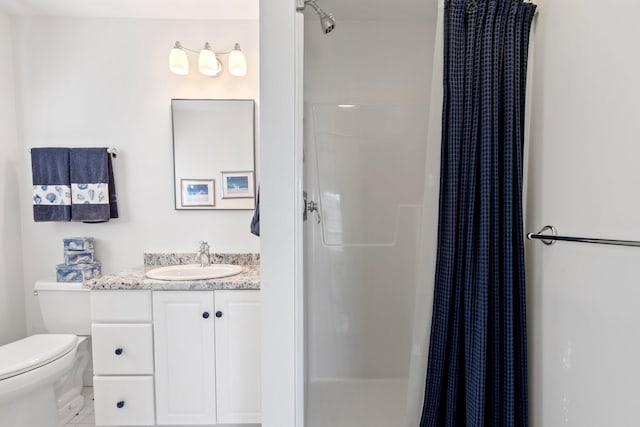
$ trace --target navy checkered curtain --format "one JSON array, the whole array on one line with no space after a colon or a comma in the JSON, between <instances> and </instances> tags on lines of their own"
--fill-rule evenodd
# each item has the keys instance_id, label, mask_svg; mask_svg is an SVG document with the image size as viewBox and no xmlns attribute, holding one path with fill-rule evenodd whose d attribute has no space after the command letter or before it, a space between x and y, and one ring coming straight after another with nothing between
<instances>
[{"instance_id":1,"label":"navy checkered curtain","mask_svg":"<svg viewBox=\"0 0 640 427\"><path fill-rule=\"evenodd\" d=\"M432 324L426 385L421 427L493 426L528 426L527 357L524 255L522 201L524 113L529 32L536 6L519 0L446 0L444 27L444 94L438 243Z\"/></svg>"}]
</instances>

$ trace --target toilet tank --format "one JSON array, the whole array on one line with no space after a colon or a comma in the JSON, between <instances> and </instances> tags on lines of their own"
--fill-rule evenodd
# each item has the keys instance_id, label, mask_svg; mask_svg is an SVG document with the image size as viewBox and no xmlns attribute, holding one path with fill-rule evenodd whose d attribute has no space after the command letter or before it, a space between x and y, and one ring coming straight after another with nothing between
<instances>
[{"instance_id":1,"label":"toilet tank","mask_svg":"<svg viewBox=\"0 0 640 427\"><path fill-rule=\"evenodd\" d=\"M48 281L37 281L34 288L36 292L45 326L49 333L64 333L80 335L90 335L91 325L90 294L90 290L82 288L82 283L64 283Z\"/></svg>"}]
</instances>

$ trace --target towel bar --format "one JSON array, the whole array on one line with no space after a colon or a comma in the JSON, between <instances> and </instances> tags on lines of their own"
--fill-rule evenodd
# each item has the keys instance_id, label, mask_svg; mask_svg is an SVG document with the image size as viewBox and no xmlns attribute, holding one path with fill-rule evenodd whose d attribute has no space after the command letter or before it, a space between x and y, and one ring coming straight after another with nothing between
<instances>
[{"instance_id":1,"label":"towel bar","mask_svg":"<svg viewBox=\"0 0 640 427\"><path fill-rule=\"evenodd\" d=\"M640 241L623 240L580 237L564 236L557 235L557 231L555 227L548 225L536 233L528 233L526 237L530 240L541 240L545 245L551 245L558 241L575 242L608 245L634 247L640 247ZM551 231L551 234L541 234L547 231Z\"/></svg>"},{"instance_id":2,"label":"towel bar","mask_svg":"<svg viewBox=\"0 0 640 427\"><path fill-rule=\"evenodd\" d=\"M116 158L117 156L117 149L115 148L108 148L107 151L110 155L111 153L112 158ZM31 148L28 149L29 153L31 153Z\"/></svg>"}]
</instances>

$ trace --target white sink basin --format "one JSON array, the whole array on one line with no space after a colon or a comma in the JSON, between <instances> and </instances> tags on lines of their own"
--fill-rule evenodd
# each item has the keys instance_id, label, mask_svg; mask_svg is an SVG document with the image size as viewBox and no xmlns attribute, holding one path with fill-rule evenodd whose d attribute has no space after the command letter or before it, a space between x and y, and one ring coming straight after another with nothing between
<instances>
[{"instance_id":1,"label":"white sink basin","mask_svg":"<svg viewBox=\"0 0 640 427\"><path fill-rule=\"evenodd\" d=\"M242 271L242 267L237 265L221 264L213 264L206 267L202 267L198 264L188 264L186 265L175 265L157 268L150 270L146 273L146 277L153 279L176 281L211 279L226 277L238 274Z\"/></svg>"}]
</instances>

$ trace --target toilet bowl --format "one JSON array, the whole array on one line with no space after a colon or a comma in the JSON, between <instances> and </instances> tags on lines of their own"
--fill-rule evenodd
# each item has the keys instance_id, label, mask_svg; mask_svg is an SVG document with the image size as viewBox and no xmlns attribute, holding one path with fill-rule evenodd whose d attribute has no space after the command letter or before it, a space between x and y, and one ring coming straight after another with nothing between
<instances>
[{"instance_id":1,"label":"toilet bowl","mask_svg":"<svg viewBox=\"0 0 640 427\"><path fill-rule=\"evenodd\" d=\"M40 334L31 336L15 342L0 346L0 426L25 427L58 427L60 423L57 407L55 391L55 383L71 371L75 364L78 344L78 336L67 334Z\"/></svg>"},{"instance_id":2,"label":"toilet bowl","mask_svg":"<svg viewBox=\"0 0 640 427\"><path fill-rule=\"evenodd\" d=\"M45 281L37 281L33 295L37 296L46 329L50 333L34 335L0 347L0 426L23 427L59 427L69 421L84 406L84 399L81 395L83 383L82 379L90 358L88 338L90 331L90 294L88 289L83 289L81 283L61 283Z\"/></svg>"}]
</instances>

